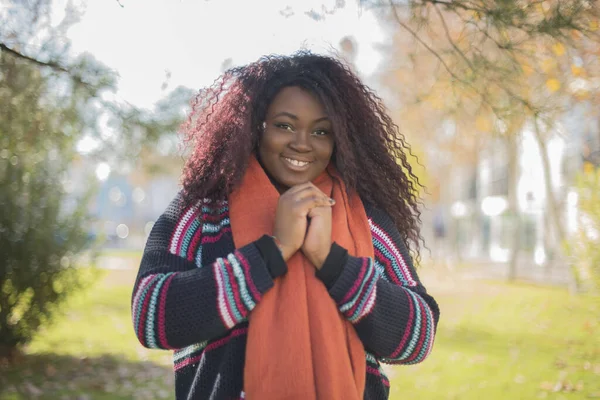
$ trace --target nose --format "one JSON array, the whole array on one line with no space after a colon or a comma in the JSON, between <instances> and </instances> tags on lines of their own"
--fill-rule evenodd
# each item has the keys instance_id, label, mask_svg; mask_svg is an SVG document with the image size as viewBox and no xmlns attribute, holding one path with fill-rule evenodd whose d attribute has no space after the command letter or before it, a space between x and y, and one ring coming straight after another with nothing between
<instances>
[{"instance_id":1,"label":"nose","mask_svg":"<svg viewBox=\"0 0 600 400\"><path fill-rule=\"evenodd\" d=\"M299 131L294 135L294 139L290 142L289 147L298 152L308 152L312 150L312 147L310 143L310 132L304 131Z\"/></svg>"}]
</instances>

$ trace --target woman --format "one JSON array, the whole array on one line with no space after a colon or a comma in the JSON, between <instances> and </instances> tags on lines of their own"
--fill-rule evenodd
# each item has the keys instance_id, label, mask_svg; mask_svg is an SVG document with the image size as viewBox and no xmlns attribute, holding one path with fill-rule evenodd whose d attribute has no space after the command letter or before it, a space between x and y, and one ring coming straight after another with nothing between
<instances>
[{"instance_id":1,"label":"woman","mask_svg":"<svg viewBox=\"0 0 600 400\"><path fill-rule=\"evenodd\" d=\"M198 95L184 130L194 149L184 168L183 189L154 226L147 243L133 292L132 309L135 331L143 346L174 350L177 399L388 399L389 383L379 362L413 364L422 361L430 353L439 316L439 307L420 282L408 251L419 252L419 214L413 175L405 157L406 144L376 96L346 67L332 58L301 52L289 57L275 56L226 72L214 86Z\"/></svg>"}]
</instances>

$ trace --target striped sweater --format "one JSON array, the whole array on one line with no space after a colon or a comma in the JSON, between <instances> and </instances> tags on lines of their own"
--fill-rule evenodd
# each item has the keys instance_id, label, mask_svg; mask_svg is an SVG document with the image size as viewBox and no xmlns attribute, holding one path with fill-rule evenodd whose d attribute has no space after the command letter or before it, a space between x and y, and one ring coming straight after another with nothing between
<instances>
[{"instance_id":1,"label":"striped sweater","mask_svg":"<svg viewBox=\"0 0 600 400\"><path fill-rule=\"evenodd\" d=\"M186 209L182 207L181 195L178 195L155 224L148 239L132 295L132 315L135 332L141 344L147 347L174 350L175 391L177 399L243 399L243 371L249 314L273 284L273 276L256 241L236 250L231 232L227 202L203 202ZM406 247L389 216L376 208L366 205L375 253L374 259L345 256L334 281L328 283L327 288L342 314L353 324L365 348L367 367L364 399L388 399L389 381L379 363L414 364L423 361L431 351L440 310L419 280Z\"/></svg>"}]
</instances>

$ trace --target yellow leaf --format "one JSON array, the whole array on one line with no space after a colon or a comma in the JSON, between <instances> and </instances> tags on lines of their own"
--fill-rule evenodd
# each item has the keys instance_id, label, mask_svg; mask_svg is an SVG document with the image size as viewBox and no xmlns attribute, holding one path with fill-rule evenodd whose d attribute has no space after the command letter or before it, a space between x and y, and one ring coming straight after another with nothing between
<instances>
[{"instance_id":1,"label":"yellow leaf","mask_svg":"<svg viewBox=\"0 0 600 400\"><path fill-rule=\"evenodd\" d=\"M475 10L468 13L469 14L470 14L472 18L476 21L479 21L481 19L481 15L479 11Z\"/></svg>"},{"instance_id":2,"label":"yellow leaf","mask_svg":"<svg viewBox=\"0 0 600 400\"><path fill-rule=\"evenodd\" d=\"M551 7L551 6L548 1L543 1L542 4L542 8L543 12L547 12L550 11Z\"/></svg>"},{"instance_id":3,"label":"yellow leaf","mask_svg":"<svg viewBox=\"0 0 600 400\"><path fill-rule=\"evenodd\" d=\"M541 4L541 3L538 2L535 6L536 11L541 14L545 13L544 12L544 9Z\"/></svg>"},{"instance_id":4,"label":"yellow leaf","mask_svg":"<svg viewBox=\"0 0 600 400\"><path fill-rule=\"evenodd\" d=\"M559 80L555 78L551 78L546 81L546 85L548 89L552 92L555 92L560 89L561 85L560 81L557 81Z\"/></svg>"},{"instance_id":5,"label":"yellow leaf","mask_svg":"<svg viewBox=\"0 0 600 400\"><path fill-rule=\"evenodd\" d=\"M587 175L589 175L595 172L595 168L593 164L590 162L585 161L583 167L584 173Z\"/></svg>"},{"instance_id":6,"label":"yellow leaf","mask_svg":"<svg viewBox=\"0 0 600 400\"><path fill-rule=\"evenodd\" d=\"M547 73L554 69L555 65L555 60L550 58L549 58L542 60L542 70Z\"/></svg>"},{"instance_id":7,"label":"yellow leaf","mask_svg":"<svg viewBox=\"0 0 600 400\"><path fill-rule=\"evenodd\" d=\"M597 19L593 19L595 20L591 20L589 24L590 30L595 31L597 31L599 27L599 23Z\"/></svg>"},{"instance_id":8,"label":"yellow leaf","mask_svg":"<svg viewBox=\"0 0 600 400\"><path fill-rule=\"evenodd\" d=\"M488 118L484 116L478 116L476 119L475 124L476 128L481 132L489 132L491 129L492 125Z\"/></svg>"},{"instance_id":9,"label":"yellow leaf","mask_svg":"<svg viewBox=\"0 0 600 400\"><path fill-rule=\"evenodd\" d=\"M575 76L581 76L583 73L584 72L582 67L578 66L574 64L572 64L571 67L572 74Z\"/></svg>"},{"instance_id":10,"label":"yellow leaf","mask_svg":"<svg viewBox=\"0 0 600 400\"><path fill-rule=\"evenodd\" d=\"M575 98L579 101L582 101L589 100L590 96L590 92L585 90L579 90L574 93Z\"/></svg>"},{"instance_id":11,"label":"yellow leaf","mask_svg":"<svg viewBox=\"0 0 600 400\"><path fill-rule=\"evenodd\" d=\"M436 96L428 96L427 100L434 109L443 109L445 102L443 96L439 95L434 95Z\"/></svg>"},{"instance_id":12,"label":"yellow leaf","mask_svg":"<svg viewBox=\"0 0 600 400\"><path fill-rule=\"evenodd\" d=\"M562 56L565 52L565 48L563 44L561 43L557 43L552 46L552 48L553 52L558 56Z\"/></svg>"}]
</instances>

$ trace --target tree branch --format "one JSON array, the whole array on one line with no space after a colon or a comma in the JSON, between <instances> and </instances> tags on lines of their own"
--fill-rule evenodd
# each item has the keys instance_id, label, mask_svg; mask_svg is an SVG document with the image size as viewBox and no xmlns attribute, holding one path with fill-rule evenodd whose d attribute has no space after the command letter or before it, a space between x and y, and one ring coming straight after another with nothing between
<instances>
[{"instance_id":1,"label":"tree branch","mask_svg":"<svg viewBox=\"0 0 600 400\"><path fill-rule=\"evenodd\" d=\"M473 11L482 12L486 10L473 6L469 6L464 4L464 2L458 1L452 1L430 0L424 0L420 3L424 5L428 3L434 5L441 5L449 9L454 9L458 8L462 9L466 11Z\"/></svg>"},{"instance_id":2,"label":"tree branch","mask_svg":"<svg viewBox=\"0 0 600 400\"><path fill-rule=\"evenodd\" d=\"M420 43L433 55L437 58L444 67L449 74L455 79L466 85L469 85L469 83L463 80L454 73L446 63L444 59L430 46L424 41L420 37L420 36L405 23L401 20L397 13L395 6L392 0L389 0L390 5L393 12L394 17L398 24L406 30Z\"/></svg>"},{"instance_id":3,"label":"tree branch","mask_svg":"<svg viewBox=\"0 0 600 400\"><path fill-rule=\"evenodd\" d=\"M0 50L5 51L13 56L42 67L50 68L56 71L68 74L72 79L81 84L87 86L93 86L89 83L84 81L79 75L75 74L71 71L63 66L55 62L49 61L42 61L24 54L8 47L4 43L0 43Z\"/></svg>"},{"instance_id":4,"label":"tree branch","mask_svg":"<svg viewBox=\"0 0 600 400\"><path fill-rule=\"evenodd\" d=\"M454 73L443 59L434 49L421 39L417 33L413 30L405 23L401 20L397 13L393 0L389 0L389 3L393 12L394 17L398 24L406 30L420 43L434 56L440 61L440 63L450 75L453 78L457 81L468 87L476 93L480 95L483 102L488 105L493 112L498 116L499 116L497 107L496 107L488 100L486 95L478 90L470 83L461 78Z\"/></svg>"},{"instance_id":5,"label":"tree branch","mask_svg":"<svg viewBox=\"0 0 600 400\"><path fill-rule=\"evenodd\" d=\"M475 68L471 62L466 56L463 51L458 48L458 47L452 39L452 38L445 20L442 14L437 5L434 6L434 7L442 23L442 25L446 34L447 39L451 45L455 50L467 64L471 70L475 73Z\"/></svg>"},{"instance_id":6,"label":"tree branch","mask_svg":"<svg viewBox=\"0 0 600 400\"><path fill-rule=\"evenodd\" d=\"M0 49L18 58L26 60L35 64L39 66L52 68L52 69L67 73L71 72L59 64L52 62L45 62L26 55L8 47L4 44L0 42Z\"/></svg>"}]
</instances>

